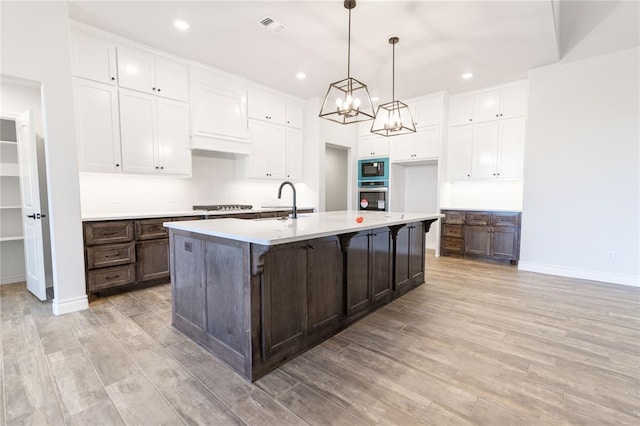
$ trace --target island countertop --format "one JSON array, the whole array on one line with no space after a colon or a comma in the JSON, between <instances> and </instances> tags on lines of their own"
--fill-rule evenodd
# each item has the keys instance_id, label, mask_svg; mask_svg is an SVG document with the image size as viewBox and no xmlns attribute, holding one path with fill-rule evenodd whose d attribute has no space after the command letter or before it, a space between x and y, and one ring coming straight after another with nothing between
<instances>
[{"instance_id":1,"label":"island countertop","mask_svg":"<svg viewBox=\"0 0 640 426\"><path fill-rule=\"evenodd\" d=\"M350 210L346 211L311 213L299 214L297 219L289 219L285 220L273 219L244 220L231 218L207 220L172 222L163 223L167 228L269 246L365 230L441 218L444 214L432 213L381 212ZM355 220L359 217L363 217L362 223Z\"/></svg>"}]
</instances>

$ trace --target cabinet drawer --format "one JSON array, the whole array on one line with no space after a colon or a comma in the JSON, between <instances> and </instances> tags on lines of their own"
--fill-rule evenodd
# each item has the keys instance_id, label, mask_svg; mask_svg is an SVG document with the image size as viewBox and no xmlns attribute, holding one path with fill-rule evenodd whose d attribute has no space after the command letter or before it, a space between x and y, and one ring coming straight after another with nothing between
<instances>
[{"instance_id":1,"label":"cabinet drawer","mask_svg":"<svg viewBox=\"0 0 640 426\"><path fill-rule=\"evenodd\" d=\"M258 219L267 218L275 218L279 215L276 214L279 212L262 212L258 213ZM282 214L283 216L285 215L283 214Z\"/></svg>"},{"instance_id":2,"label":"cabinet drawer","mask_svg":"<svg viewBox=\"0 0 640 426\"><path fill-rule=\"evenodd\" d=\"M519 225L519 213L494 213L492 217L492 226L509 226L514 227Z\"/></svg>"},{"instance_id":3,"label":"cabinet drawer","mask_svg":"<svg viewBox=\"0 0 640 426\"><path fill-rule=\"evenodd\" d=\"M485 212L467 212L465 219L465 224L475 226L489 226L491 222L491 213Z\"/></svg>"},{"instance_id":4,"label":"cabinet drawer","mask_svg":"<svg viewBox=\"0 0 640 426\"><path fill-rule=\"evenodd\" d=\"M462 238L464 235L464 227L461 225L456 225L444 224L443 236L449 237L453 237Z\"/></svg>"},{"instance_id":5,"label":"cabinet drawer","mask_svg":"<svg viewBox=\"0 0 640 426\"><path fill-rule=\"evenodd\" d=\"M132 283L135 281L135 264L128 264L128 265L92 270L88 272L88 288L89 292L95 292Z\"/></svg>"},{"instance_id":6,"label":"cabinet drawer","mask_svg":"<svg viewBox=\"0 0 640 426\"><path fill-rule=\"evenodd\" d=\"M459 211L443 211L444 215L445 213L444 223L449 224L457 224L461 225L464 224L465 220L465 212Z\"/></svg>"},{"instance_id":7,"label":"cabinet drawer","mask_svg":"<svg viewBox=\"0 0 640 426\"><path fill-rule=\"evenodd\" d=\"M128 242L133 240L134 232L133 221L110 221L106 222L91 222L85 223L85 239L87 245L109 243Z\"/></svg>"},{"instance_id":8,"label":"cabinet drawer","mask_svg":"<svg viewBox=\"0 0 640 426\"><path fill-rule=\"evenodd\" d=\"M444 249L449 252L453 252L464 253L464 240L460 238L447 237L443 237L442 240Z\"/></svg>"},{"instance_id":9,"label":"cabinet drawer","mask_svg":"<svg viewBox=\"0 0 640 426\"><path fill-rule=\"evenodd\" d=\"M88 247L87 250L87 269L93 269L126 264L135 262L135 247L134 243L130 243L126 244L107 245Z\"/></svg>"},{"instance_id":10,"label":"cabinet drawer","mask_svg":"<svg viewBox=\"0 0 640 426\"><path fill-rule=\"evenodd\" d=\"M160 218L162 219L157 219L139 220L135 222L136 240L147 240L151 239L164 238L168 236L168 230L164 228L163 223L171 220L172 219Z\"/></svg>"}]
</instances>

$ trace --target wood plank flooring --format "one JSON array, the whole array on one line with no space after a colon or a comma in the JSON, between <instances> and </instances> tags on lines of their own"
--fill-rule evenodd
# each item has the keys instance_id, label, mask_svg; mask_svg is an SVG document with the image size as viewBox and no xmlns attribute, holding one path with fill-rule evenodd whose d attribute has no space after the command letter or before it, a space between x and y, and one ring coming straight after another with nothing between
<instances>
[{"instance_id":1,"label":"wood plank flooring","mask_svg":"<svg viewBox=\"0 0 640 426\"><path fill-rule=\"evenodd\" d=\"M364 424L397 425L500 425L521 424L640 425L640 289L522 272L512 267L452 258L427 258L427 283L252 384L171 327L170 285L166 285L95 300L88 310L55 317L50 304L37 302L21 284L0 286L0 424L67 425L164 425L193 424L213 425Z\"/></svg>"}]
</instances>

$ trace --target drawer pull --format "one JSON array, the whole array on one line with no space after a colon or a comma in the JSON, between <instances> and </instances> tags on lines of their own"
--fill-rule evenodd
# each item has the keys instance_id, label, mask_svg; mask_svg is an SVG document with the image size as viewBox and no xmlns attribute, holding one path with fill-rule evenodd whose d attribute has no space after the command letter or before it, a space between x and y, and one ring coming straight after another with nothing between
<instances>
[{"instance_id":1,"label":"drawer pull","mask_svg":"<svg viewBox=\"0 0 640 426\"><path fill-rule=\"evenodd\" d=\"M102 235L104 236L117 235L118 233L118 231L112 231L110 232L103 232Z\"/></svg>"},{"instance_id":2,"label":"drawer pull","mask_svg":"<svg viewBox=\"0 0 640 426\"><path fill-rule=\"evenodd\" d=\"M118 275L113 276L109 276L105 277L106 280L110 280L115 279L120 277L119 273Z\"/></svg>"},{"instance_id":3,"label":"drawer pull","mask_svg":"<svg viewBox=\"0 0 640 426\"><path fill-rule=\"evenodd\" d=\"M118 257L120 254L120 252L118 251L112 254L108 254L103 257L107 258Z\"/></svg>"},{"instance_id":4,"label":"drawer pull","mask_svg":"<svg viewBox=\"0 0 640 426\"><path fill-rule=\"evenodd\" d=\"M157 227L151 227L146 230L150 231L157 231L160 229Z\"/></svg>"}]
</instances>

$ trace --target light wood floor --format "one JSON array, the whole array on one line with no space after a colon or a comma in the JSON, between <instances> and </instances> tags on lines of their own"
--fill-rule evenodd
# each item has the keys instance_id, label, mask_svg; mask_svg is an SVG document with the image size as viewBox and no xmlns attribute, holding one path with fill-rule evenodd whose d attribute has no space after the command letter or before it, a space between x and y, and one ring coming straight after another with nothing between
<instances>
[{"instance_id":1,"label":"light wood floor","mask_svg":"<svg viewBox=\"0 0 640 426\"><path fill-rule=\"evenodd\" d=\"M176 425L180 424L327 425L385 424L408 425L488 424L493 425L523 424L640 425L640 289L520 272L515 268L449 258L427 258L427 283L251 385L170 325L170 287L166 285L101 299L91 304L91 309L54 318L50 305L37 302L21 285L0 286L0 424L80 424Z\"/></svg>"}]
</instances>

